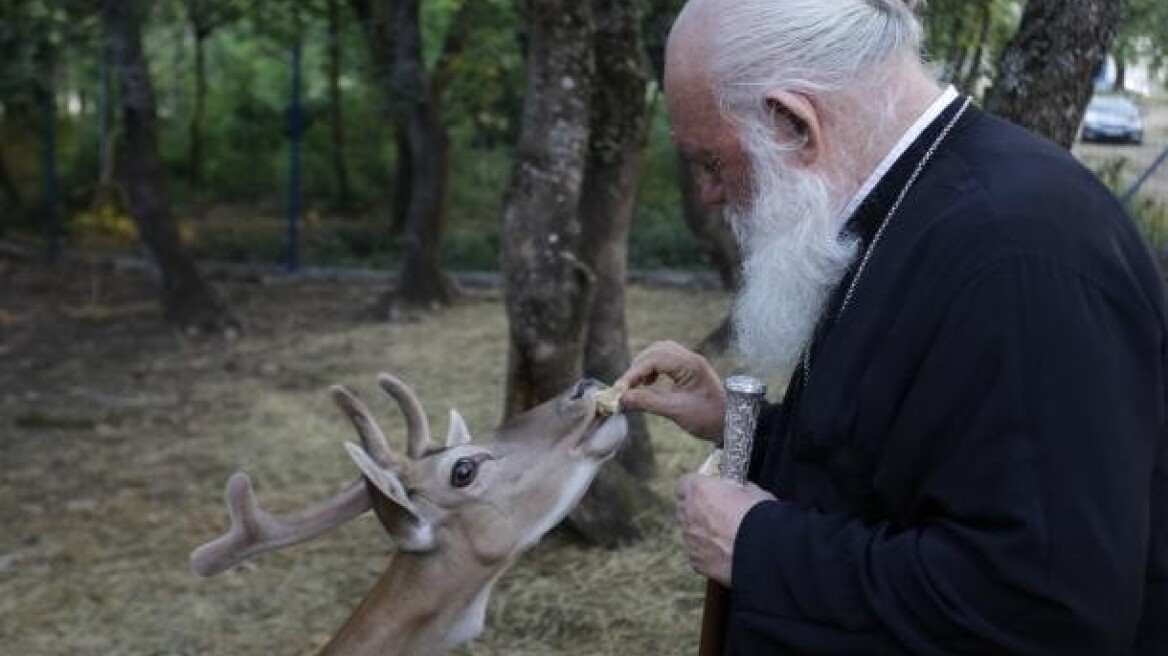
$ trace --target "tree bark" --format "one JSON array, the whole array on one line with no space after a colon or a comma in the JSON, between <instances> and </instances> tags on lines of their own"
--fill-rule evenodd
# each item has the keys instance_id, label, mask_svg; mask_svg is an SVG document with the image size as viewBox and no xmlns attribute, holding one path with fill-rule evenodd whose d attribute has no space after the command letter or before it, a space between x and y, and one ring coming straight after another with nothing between
<instances>
[{"instance_id":1,"label":"tree bark","mask_svg":"<svg viewBox=\"0 0 1168 656\"><path fill-rule=\"evenodd\" d=\"M340 86L341 62L341 20L339 0L328 0L327 7L328 35L328 68L329 110L331 129L331 152L337 197L341 208L346 211L351 207L352 201L348 170L345 152L345 136L343 116L342 96Z\"/></svg>"},{"instance_id":2,"label":"tree bark","mask_svg":"<svg viewBox=\"0 0 1168 656\"><path fill-rule=\"evenodd\" d=\"M386 119L392 124L392 135L396 160L391 182L392 196L389 236L396 238L404 233L410 200L411 180L409 149L404 122L395 114L392 98L394 63L394 34L386 3L369 0L349 0L349 5L360 25L364 34L373 78L384 91L384 103Z\"/></svg>"},{"instance_id":3,"label":"tree bark","mask_svg":"<svg viewBox=\"0 0 1168 656\"><path fill-rule=\"evenodd\" d=\"M422 36L418 0L395 0L391 8L394 33L393 86L397 115L401 116L404 123L411 177L411 189L405 217L404 254L396 289L392 296L391 315L399 308L431 308L448 304L457 293L453 281L441 268L439 251L449 170L449 146L447 132L442 122L438 99L432 92L422 57Z\"/></svg>"},{"instance_id":4,"label":"tree bark","mask_svg":"<svg viewBox=\"0 0 1168 656\"><path fill-rule=\"evenodd\" d=\"M510 417L561 392L581 377L583 348L593 285L593 273L579 257L582 228L579 211L590 136L590 104L595 71L592 44L595 29L590 3L573 0L542 0L526 2L528 30L527 82L518 149L503 213L501 255L510 338L505 415Z\"/></svg>"},{"instance_id":5,"label":"tree bark","mask_svg":"<svg viewBox=\"0 0 1168 656\"><path fill-rule=\"evenodd\" d=\"M10 176L4 163L2 158L0 158L0 190L10 201L9 206L12 211L0 213L0 234L1 236L6 225L2 219L10 214L18 214L22 211L23 203L20 193Z\"/></svg>"},{"instance_id":6,"label":"tree bark","mask_svg":"<svg viewBox=\"0 0 1168 656\"><path fill-rule=\"evenodd\" d=\"M205 145L206 99L208 88L206 68L206 45L212 34L220 27L238 17L238 9L234 4L220 0L184 0L184 6L193 37L195 56L195 85L192 114L188 128L189 133L188 156L188 177L195 186L201 185L205 176ZM183 49L179 39L176 61L176 69L181 64ZM176 84L175 89L181 93L181 84Z\"/></svg>"},{"instance_id":7,"label":"tree bark","mask_svg":"<svg viewBox=\"0 0 1168 656\"><path fill-rule=\"evenodd\" d=\"M641 10L634 0L593 0L597 30L594 43L596 78L591 101L589 150L581 197L580 218L583 228L580 255L595 274L596 289L585 341L584 375L610 382L625 372L630 364L625 313L628 238L640 179L645 163L646 131L646 72L639 27ZM638 416L633 421L630 439L619 461L636 476L651 476L654 466L652 449L642 417Z\"/></svg>"},{"instance_id":8,"label":"tree bark","mask_svg":"<svg viewBox=\"0 0 1168 656\"><path fill-rule=\"evenodd\" d=\"M124 0L103 0L102 18L109 41L110 64L119 79L123 127L119 145L118 168L139 234L160 270L163 308L168 320L191 332L216 332L239 327L213 289L204 281L182 243L170 209L164 169L158 154L157 116L153 86L142 47L141 30L144 14L140 3Z\"/></svg>"},{"instance_id":9,"label":"tree bark","mask_svg":"<svg viewBox=\"0 0 1168 656\"><path fill-rule=\"evenodd\" d=\"M583 367L586 376L610 382L625 372L630 363L625 307L628 237L639 183L645 162L646 132L646 68L640 33L640 10L636 0L594 0L596 82L592 90L589 149L581 196L580 217L582 225L581 258L595 274L595 292L585 337ZM629 415L629 435L625 446L569 516L572 526L594 543L612 546L640 537L631 519L654 501L652 494L640 481L656 473L653 450L643 414Z\"/></svg>"},{"instance_id":10,"label":"tree bark","mask_svg":"<svg viewBox=\"0 0 1168 656\"><path fill-rule=\"evenodd\" d=\"M1125 4L1124 0L1028 0L1017 32L1002 52L995 84L986 95L987 110L1041 134L1067 148L1073 144L1093 89L1093 81L1113 39Z\"/></svg>"},{"instance_id":11,"label":"tree bark","mask_svg":"<svg viewBox=\"0 0 1168 656\"><path fill-rule=\"evenodd\" d=\"M375 66L385 80L389 110L399 126L398 172L408 172L408 187L399 186L398 194L404 206L404 250L397 288L384 296L379 306L391 320L401 311L416 308L431 309L450 303L458 292L453 280L441 267L439 253L449 168L448 135L441 119L440 94L434 93L422 57L422 38L418 0L396 0L388 6L388 15L383 14L387 3L371 3L367 0L350 0L355 12L366 26ZM400 196L408 188L408 197Z\"/></svg>"},{"instance_id":12,"label":"tree bark","mask_svg":"<svg viewBox=\"0 0 1168 656\"><path fill-rule=\"evenodd\" d=\"M390 236L395 239L404 234L410 203L413 176L412 171L408 136L406 127L402 121L397 120L393 129L394 148L397 155L396 166L393 177L393 196L391 212Z\"/></svg>"}]
</instances>

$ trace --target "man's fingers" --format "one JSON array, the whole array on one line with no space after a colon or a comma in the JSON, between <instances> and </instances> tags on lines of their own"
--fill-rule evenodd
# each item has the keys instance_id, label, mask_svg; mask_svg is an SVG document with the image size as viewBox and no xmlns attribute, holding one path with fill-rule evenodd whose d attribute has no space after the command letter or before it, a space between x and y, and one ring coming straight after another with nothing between
<instances>
[{"instance_id":1,"label":"man's fingers","mask_svg":"<svg viewBox=\"0 0 1168 656\"><path fill-rule=\"evenodd\" d=\"M696 365L696 355L675 342L657 342L638 354L620 380L626 382L630 388L653 384L660 375L664 375L676 381L686 378L689 373Z\"/></svg>"},{"instance_id":2,"label":"man's fingers","mask_svg":"<svg viewBox=\"0 0 1168 656\"><path fill-rule=\"evenodd\" d=\"M677 421L680 417L681 411L685 409L686 399L676 392L659 390L643 387L628 390L622 394L620 401L622 411L629 412L645 412Z\"/></svg>"}]
</instances>

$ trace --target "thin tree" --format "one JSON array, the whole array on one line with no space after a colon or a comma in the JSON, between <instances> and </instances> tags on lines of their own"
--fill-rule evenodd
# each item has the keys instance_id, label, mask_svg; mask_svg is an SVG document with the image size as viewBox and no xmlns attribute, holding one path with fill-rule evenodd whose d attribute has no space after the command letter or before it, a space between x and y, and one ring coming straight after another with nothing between
<instances>
[{"instance_id":1,"label":"thin tree","mask_svg":"<svg viewBox=\"0 0 1168 656\"><path fill-rule=\"evenodd\" d=\"M1017 31L1002 53L994 86L987 92L985 103L988 110L1038 133L1067 148L1073 144L1093 90L1094 80L1114 39L1126 0L1028 0Z\"/></svg>"},{"instance_id":2,"label":"thin tree","mask_svg":"<svg viewBox=\"0 0 1168 656\"><path fill-rule=\"evenodd\" d=\"M154 91L145 54L142 47L142 28L146 5L135 0L102 0L102 21L109 41L108 54L111 68L119 81L122 124L117 160L118 175L129 200L130 210L141 238L159 269L161 276L161 301L168 320L191 332L210 332L239 327L215 292L200 275L193 260L183 246L171 211L164 168L159 156L157 115Z\"/></svg>"},{"instance_id":3,"label":"thin tree","mask_svg":"<svg viewBox=\"0 0 1168 656\"><path fill-rule=\"evenodd\" d=\"M433 308L450 303L458 292L454 281L441 267L440 252L449 170L449 137L441 116L441 98L447 73L444 68L462 41L448 36L437 71L432 74L425 66L422 55L422 35L418 0L396 0L388 6L364 0L349 0L355 13L365 27L374 60L374 69L385 79L389 110L398 126L399 203L404 205L404 250L397 288L384 297L381 306L391 319L403 308ZM459 36L467 18L459 17L475 3L465 3L456 18L450 34Z\"/></svg>"},{"instance_id":4,"label":"thin tree","mask_svg":"<svg viewBox=\"0 0 1168 656\"><path fill-rule=\"evenodd\" d=\"M204 136L206 117L206 102L208 87L206 55L207 43L212 34L222 26L236 19L241 15L238 8L234 3L224 0L182 0L194 43L194 86L193 105L189 125L188 158L189 178L193 184L198 185L203 182L205 169Z\"/></svg>"}]
</instances>

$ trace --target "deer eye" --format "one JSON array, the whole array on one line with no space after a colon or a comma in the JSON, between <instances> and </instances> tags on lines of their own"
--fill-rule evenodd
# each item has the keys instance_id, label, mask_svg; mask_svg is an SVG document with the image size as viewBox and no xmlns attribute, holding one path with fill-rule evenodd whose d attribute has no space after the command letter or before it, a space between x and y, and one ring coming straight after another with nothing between
<instances>
[{"instance_id":1,"label":"deer eye","mask_svg":"<svg viewBox=\"0 0 1168 656\"><path fill-rule=\"evenodd\" d=\"M474 480L477 473L478 463L474 458L462 458L456 461L451 471L451 486L458 488L462 488L471 484Z\"/></svg>"}]
</instances>

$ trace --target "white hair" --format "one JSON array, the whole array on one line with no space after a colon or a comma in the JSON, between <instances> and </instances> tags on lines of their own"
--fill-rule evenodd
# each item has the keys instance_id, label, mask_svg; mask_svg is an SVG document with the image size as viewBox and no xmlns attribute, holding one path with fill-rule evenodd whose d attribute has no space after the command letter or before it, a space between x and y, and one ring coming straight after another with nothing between
<instances>
[{"instance_id":1,"label":"white hair","mask_svg":"<svg viewBox=\"0 0 1168 656\"><path fill-rule=\"evenodd\" d=\"M896 55L910 55L919 61L923 29L905 0L716 0L710 27L708 70L721 106L731 114L765 110L765 92L778 89L801 92L814 96L871 85L881 65Z\"/></svg>"},{"instance_id":2,"label":"white hair","mask_svg":"<svg viewBox=\"0 0 1168 656\"><path fill-rule=\"evenodd\" d=\"M788 379L811 337L826 302L859 252L859 242L853 235L841 234L842 213L850 192L841 171L856 170L856 162L869 155L894 120L901 95L908 89L899 76L907 66L921 66L922 27L914 14L916 0L691 0L679 20L698 20L704 42L706 74L723 117L735 126L752 165L752 196L747 207L728 207L728 218L744 251L743 284L734 308L735 344L740 356L766 374ZM836 115L845 134L834 143L833 170L802 167L791 153L802 145L775 142L775 118L767 96L774 91L796 92L817 99L825 112Z\"/></svg>"}]
</instances>

